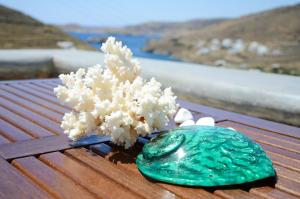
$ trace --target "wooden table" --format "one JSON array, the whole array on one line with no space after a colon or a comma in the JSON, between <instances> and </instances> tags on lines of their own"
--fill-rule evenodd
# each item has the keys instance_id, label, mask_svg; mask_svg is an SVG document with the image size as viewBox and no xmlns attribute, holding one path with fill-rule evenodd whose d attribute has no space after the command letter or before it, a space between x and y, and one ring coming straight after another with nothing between
<instances>
[{"instance_id":1,"label":"wooden table","mask_svg":"<svg viewBox=\"0 0 300 199\"><path fill-rule=\"evenodd\" d=\"M179 101L180 105L191 110L196 119L205 116L211 116L215 118L218 126L232 127L243 132L256 141L263 147L273 162L277 172L278 180L276 184L261 185L254 187L243 187L232 189L213 189L193 188L171 185L147 180L139 172L135 164L135 158L148 138L140 138L137 144L130 150L125 150L110 143L108 137L93 137L73 146L63 133L60 124L62 116L69 108L62 106L53 94L52 90L59 82L56 78L48 80L7 81L0 83L0 198L12 198L16 199L25 198L120 198L124 199L131 198L239 198L300 198L300 132L299 128L260 119L221 110L201 105L192 104L184 101ZM171 122L170 127L175 125Z\"/></svg>"}]
</instances>

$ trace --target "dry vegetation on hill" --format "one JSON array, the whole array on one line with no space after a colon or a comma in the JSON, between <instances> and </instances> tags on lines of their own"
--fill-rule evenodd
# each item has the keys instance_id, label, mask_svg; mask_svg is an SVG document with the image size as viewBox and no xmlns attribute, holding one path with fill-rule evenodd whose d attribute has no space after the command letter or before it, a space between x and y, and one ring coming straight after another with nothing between
<instances>
[{"instance_id":1,"label":"dry vegetation on hill","mask_svg":"<svg viewBox=\"0 0 300 199\"><path fill-rule=\"evenodd\" d=\"M56 27L48 25L45 25L29 16L15 10L0 5L0 36L0 48L4 49L19 48L58 48L57 42L62 41L68 41L73 43L76 48L85 49L93 49L83 42L77 40L71 37Z\"/></svg>"},{"instance_id":2,"label":"dry vegetation on hill","mask_svg":"<svg viewBox=\"0 0 300 199\"><path fill-rule=\"evenodd\" d=\"M147 51L158 53L170 54L180 59L205 64L214 65L218 62L227 67L246 68L254 68L269 72L285 73L295 75L300 75L300 4L294 6L286 7L242 17L236 19L228 20L199 29L191 30L184 30L165 34L160 40L151 41L146 48ZM206 53L199 53L201 46L198 42L206 43L206 48L209 48L208 44L217 39L221 42L228 38L233 41L239 39L243 40L244 50L234 54L228 53L228 49L224 48L220 45L220 49ZM262 56L249 52L247 49L253 40L258 42L268 48L269 53Z\"/></svg>"},{"instance_id":3,"label":"dry vegetation on hill","mask_svg":"<svg viewBox=\"0 0 300 199\"><path fill-rule=\"evenodd\" d=\"M227 19L221 18L217 18L215 19L201 19L191 20L183 22L148 22L136 25L132 25L123 27L89 27L83 26L76 24L72 24L60 25L59 28L66 32L71 32L94 33L113 33L133 35L159 35L169 33L169 32L198 29L202 28L225 21Z\"/></svg>"}]
</instances>

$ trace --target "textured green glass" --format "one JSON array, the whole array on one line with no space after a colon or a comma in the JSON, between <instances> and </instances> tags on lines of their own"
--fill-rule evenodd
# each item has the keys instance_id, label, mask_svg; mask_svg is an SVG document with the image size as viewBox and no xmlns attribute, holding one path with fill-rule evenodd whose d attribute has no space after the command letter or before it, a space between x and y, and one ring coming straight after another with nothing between
<instances>
[{"instance_id":1,"label":"textured green glass","mask_svg":"<svg viewBox=\"0 0 300 199\"><path fill-rule=\"evenodd\" d=\"M161 133L155 138L149 141L144 147L142 151L138 156L136 162L139 169L144 175L154 179L174 184L188 185L193 186L214 186L233 185L256 181L269 177L275 176L275 172L271 161L261 147L256 143L241 133L240 132L220 127L198 126L195 125L177 128Z\"/></svg>"}]
</instances>

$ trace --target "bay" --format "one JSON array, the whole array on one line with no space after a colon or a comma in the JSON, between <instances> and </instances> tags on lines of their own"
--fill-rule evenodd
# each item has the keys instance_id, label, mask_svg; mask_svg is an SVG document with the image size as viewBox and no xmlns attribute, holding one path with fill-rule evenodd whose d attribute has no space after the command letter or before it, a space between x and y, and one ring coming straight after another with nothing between
<instances>
[{"instance_id":1,"label":"bay","mask_svg":"<svg viewBox=\"0 0 300 199\"><path fill-rule=\"evenodd\" d=\"M126 46L130 48L134 56L139 57L155 59L163 60L178 61L180 61L179 60L169 55L157 54L152 53L144 51L143 50L148 41L153 39L157 39L160 37L153 35L133 35L121 34L99 33L85 33L73 32L69 32L69 34L75 38L85 41L87 43L92 47L99 50L102 44L102 38L103 40L106 38L110 36L114 37L118 40L123 42Z\"/></svg>"}]
</instances>

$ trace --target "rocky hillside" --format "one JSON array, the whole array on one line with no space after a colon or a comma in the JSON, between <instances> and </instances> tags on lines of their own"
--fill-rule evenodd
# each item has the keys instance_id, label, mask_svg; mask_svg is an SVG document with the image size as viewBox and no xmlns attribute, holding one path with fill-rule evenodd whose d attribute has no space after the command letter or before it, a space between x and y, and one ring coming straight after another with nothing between
<instances>
[{"instance_id":1,"label":"rocky hillside","mask_svg":"<svg viewBox=\"0 0 300 199\"><path fill-rule=\"evenodd\" d=\"M190 30L201 29L211 25L220 23L221 22L225 21L225 19L201 19L193 20L182 22L150 22L132 26L127 26L123 28L120 29L120 32L138 35L138 34L142 35L147 34L165 34L174 33L174 31L179 31Z\"/></svg>"},{"instance_id":2,"label":"rocky hillside","mask_svg":"<svg viewBox=\"0 0 300 199\"><path fill-rule=\"evenodd\" d=\"M102 33L117 33L135 35L142 35L153 34L157 35L166 34L176 31L192 30L204 28L213 24L217 24L226 20L222 18L218 18L216 19L201 19L193 20L182 22L149 22L136 25L122 27L118 28L108 27L91 27L81 26L77 24L68 24L59 26L63 31L68 32L79 32Z\"/></svg>"},{"instance_id":3,"label":"rocky hillside","mask_svg":"<svg viewBox=\"0 0 300 199\"><path fill-rule=\"evenodd\" d=\"M180 59L200 63L229 67L234 67L246 69L253 68L265 71L290 74L296 75L300 75L300 25L299 21L300 17L300 4L293 6L285 7L263 12L241 17L236 19L228 20L215 24L210 25L200 29L191 30L187 29L181 31L173 32L173 34L166 34L160 40L152 41L148 44L146 50L152 52L170 54Z\"/></svg>"},{"instance_id":4,"label":"rocky hillside","mask_svg":"<svg viewBox=\"0 0 300 199\"><path fill-rule=\"evenodd\" d=\"M17 48L60 48L58 47L67 48L72 48L74 47L82 49L93 49L83 42L76 40L54 26L46 25L36 20L31 17L20 12L0 5L0 36L0 48L4 49Z\"/></svg>"}]
</instances>

